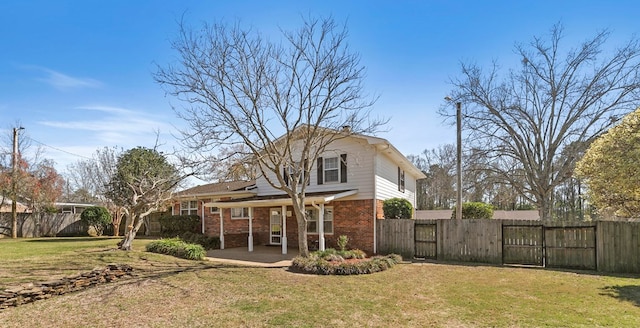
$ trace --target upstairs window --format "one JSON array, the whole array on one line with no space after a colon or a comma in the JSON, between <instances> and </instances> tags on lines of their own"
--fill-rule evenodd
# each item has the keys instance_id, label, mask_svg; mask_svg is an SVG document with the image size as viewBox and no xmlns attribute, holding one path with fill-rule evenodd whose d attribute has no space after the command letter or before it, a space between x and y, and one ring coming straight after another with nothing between
<instances>
[{"instance_id":1,"label":"upstairs window","mask_svg":"<svg viewBox=\"0 0 640 328\"><path fill-rule=\"evenodd\" d=\"M325 158L324 161L324 181L325 183L334 182L338 182L339 178L339 162L338 157L333 157L329 158Z\"/></svg>"},{"instance_id":2,"label":"upstairs window","mask_svg":"<svg viewBox=\"0 0 640 328\"><path fill-rule=\"evenodd\" d=\"M347 154L343 154L335 157L319 157L317 161L317 184L320 185L326 183L347 183Z\"/></svg>"},{"instance_id":3,"label":"upstairs window","mask_svg":"<svg viewBox=\"0 0 640 328\"><path fill-rule=\"evenodd\" d=\"M405 191L405 171L398 167L398 191L403 192Z\"/></svg>"},{"instance_id":4,"label":"upstairs window","mask_svg":"<svg viewBox=\"0 0 640 328\"><path fill-rule=\"evenodd\" d=\"M287 186L291 186L290 181L294 174L294 170L293 167L289 166L288 168L283 168L283 178ZM304 165L301 169L299 180L299 183L303 183L305 176L304 168L306 168L308 164L308 160L304 160ZM307 180L307 185L309 185L311 180Z\"/></svg>"},{"instance_id":5,"label":"upstairs window","mask_svg":"<svg viewBox=\"0 0 640 328\"><path fill-rule=\"evenodd\" d=\"M197 201L182 201L180 205L180 214L183 215L197 215L197 207L198 209Z\"/></svg>"}]
</instances>

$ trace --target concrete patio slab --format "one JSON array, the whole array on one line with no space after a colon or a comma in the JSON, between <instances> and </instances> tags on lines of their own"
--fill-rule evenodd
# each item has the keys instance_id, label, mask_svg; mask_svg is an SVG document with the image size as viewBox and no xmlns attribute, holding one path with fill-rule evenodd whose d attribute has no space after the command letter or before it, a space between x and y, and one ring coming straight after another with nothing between
<instances>
[{"instance_id":1,"label":"concrete patio slab","mask_svg":"<svg viewBox=\"0 0 640 328\"><path fill-rule=\"evenodd\" d=\"M276 268L282 268L290 266L293 258L298 255L297 249L288 249L286 254L282 254L282 248L278 246L255 246L253 252L248 252L247 247L230 248L222 250L217 249L207 251L207 259L211 261L253 267Z\"/></svg>"}]
</instances>

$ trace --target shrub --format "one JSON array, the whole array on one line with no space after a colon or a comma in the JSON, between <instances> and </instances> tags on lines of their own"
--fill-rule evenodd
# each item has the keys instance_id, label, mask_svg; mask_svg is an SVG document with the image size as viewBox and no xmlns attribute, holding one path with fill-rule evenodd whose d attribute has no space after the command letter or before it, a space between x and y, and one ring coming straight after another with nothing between
<instances>
[{"instance_id":1,"label":"shrub","mask_svg":"<svg viewBox=\"0 0 640 328\"><path fill-rule=\"evenodd\" d=\"M174 215L170 216L164 216L159 218L159 222L161 226L161 232L162 236L167 237L175 237L187 232L193 233L197 233L200 229L201 225L201 218L196 215Z\"/></svg>"},{"instance_id":2,"label":"shrub","mask_svg":"<svg viewBox=\"0 0 640 328\"><path fill-rule=\"evenodd\" d=\"M311 253L309 257L297 257L293 259L290 269L293 271L321 275L345 275L368 274L385 270L400 262L403 258L397 254L392 254L385 256L378 256L353 262L347 261L338 256L339 251L328 249L327 251ZM365 254L361 250L356 250L358 254ZM328 260L331 258L335 258L335 260Z\"/></svg>"},{"instance_id":3,"label":"shrub","mask_svg":"<svg viewBox=\"0 0 640 328\"><path fill-rule=\"evenodd\" d=\"M191 243L199 244L207 250L212 249L220 249L220 241L219 237L207 236L200 233L184 232L179 236L183 241Z\"/></svg>"},{"instance_id":4,"label":"shrub","mask_svg":"<svg viewBox=\"0 0 640 328\"><path fill-rule=\"evenodd\" d=\"M410 219L412 215L412 208L411 203L407 200L403 198L393 198L383 201L383 207L384 217L388 219Z\"/></svg>"},{"instance_id":5,"label":"shrub","mask_svg":"<svg viewBox=\"0 0 640 328\"><path fill-rule=\"evenodd\" d=\"M462 204L462 219L493 219L493 209L492 205L480 202L468 202ZM452 218L456 218L456 210L455 207L452 213Z\"/></svg>"},{"instance_id":6,"label":"shrub","mask_svg":"<svg viewBox=\"0 0 640 328\"><path fill-rule=\"evenodd\" d=\"M106 208L97 206L93 206L85 209L81 214L81 221L91 227L95 230L96 235L101 236L103 233L107 225L111 224L112 220L111 214L109 212Z\"/></svg>"},{"instance_id":7,"label":"shrub","mask_svg":"<svg viewBox=\"0 0 640 328\"><path fill-rule=\"evenodd\" d=\"M164 254L191 260L200 260L204 259L206 253L204 249L201 245L195 244L187 243L178 238L171 238L169 239L163 239L151 242L152 243L147 244L146 249L149 252Z\"/></svg>"},{"instance_id":8,"label":"shrub","mask_svg":"<svg viewBox=\"0 0 640 328\"><path fill-rule=\"evenodd\" d=\"M341 251L345 251L346 249L347 244L349 240L347 236L345 235L340 235L337 241L338 247L339 247Z\"/></svg>"}]
</instances>

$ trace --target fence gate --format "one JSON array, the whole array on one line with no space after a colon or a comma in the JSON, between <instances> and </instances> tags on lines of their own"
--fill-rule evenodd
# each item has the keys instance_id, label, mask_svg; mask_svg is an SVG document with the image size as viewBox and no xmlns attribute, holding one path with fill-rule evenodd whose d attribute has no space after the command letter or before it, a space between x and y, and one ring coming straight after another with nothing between
<instances>
[{"instance_id":1,"label":"fence gate","mask_svg":"<svg viewBox=\"0 0 640 328\"><path fill-rule=\"evenodd\" d=\"M415 225L415 258L432 259L437 259L437 226L435 222L420 222L420 220L416 220Z\"/></svg>"},{"instance_id":2,"label":"fence gate","mask_svg":"<svg viewBox=\"0 0 640 328\"><path fill-rule=\"evenodd\" d=\"M503 264L510 264L533 265L544 266L543 253L543 243L544 241L543 226L519 226L503 225L503 249L502 253L503 257Z\"/></svg>"}]
</instances>

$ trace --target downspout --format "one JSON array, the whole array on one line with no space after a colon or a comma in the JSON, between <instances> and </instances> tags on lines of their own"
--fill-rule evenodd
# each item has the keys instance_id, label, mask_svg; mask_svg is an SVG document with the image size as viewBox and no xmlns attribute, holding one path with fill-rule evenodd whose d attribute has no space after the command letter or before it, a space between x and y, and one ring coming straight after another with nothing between
<instances>
[{"instance_id":1,"label":"downspout","mask_svg":"<svg viewBox=\"0 0 640 328\"><path fill-rule=\"evenodd\" d=\"M287 254L288 245L287 236L286 237L287 231L287 227L286 223L287 217L286 210L287 206L286 205L282 205L281 210L281 217L282 221L281 226L281 241L282 253L283 255ZM270 221L270 216L269 219Z\"/></svg>"},{"instance_id":2,"label":"downspout","mask_svg":"<svg viewBox=\"0 0 640 328\"><path fill-rule=\"evenodd\" d=\"M249 219L248 223L249 227L248 238L248 252L253 252L253 234L252 230L253 228L252 224L253 218L253 207L249 207Z\"/></svg>"},{"instance_id":3,"label":"downspout","mask_svg":"<svg viewBox=\"0 0 640 328\"><path fill-rule=\"evenodd\" d=\"M373 228L373 253L377 255L377 197L377 154L378 152L376 147L374 145L373 171Z\"/></svg>"},{"instance_id":4,"label":"downspout","mask_svg":"<svg viewBox=\"0 0 640 328\"><path fill-rule=\"evenodd\" d=\"M312 200L311 205L318 210L319 215L318 216L318 223L317 221L318 227L318 247L320 251L324 251L325 249L324 227L324 203L320 204L320 206L316 205L314 200L313 202Z\"/></svg>"},{"instance_id":5,"label":"downspout","mask_svg":"<svg viewBox=\"0 0 640 328\"><path fill-rule=\"evenodd\" d=\"M223 215L223 208L219 208L220 230L219 238L220 240L220 249L223 250L224 248L224 225L223 220L224 222Z\"/></svg>"}]
</instances>

